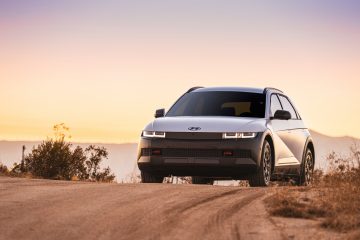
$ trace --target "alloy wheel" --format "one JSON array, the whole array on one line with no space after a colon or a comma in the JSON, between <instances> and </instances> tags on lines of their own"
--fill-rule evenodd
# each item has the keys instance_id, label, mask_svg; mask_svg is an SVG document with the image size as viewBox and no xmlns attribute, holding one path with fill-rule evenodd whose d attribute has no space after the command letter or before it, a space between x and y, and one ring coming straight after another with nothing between
<instances>
[{"instance_id":1,"label":"alloy wheel","mask_svg":"<svg viewBox=\"0 0 360 240\"><path fill-rule=\"evenodd\" d=\"M305 172L304 173L305 181L305 185L309 185L310 184L312 179L313 165L313 160L312 153L309 151L308 150L305 160L305 164L304 168Z\"/></svg>"}]
</instances>

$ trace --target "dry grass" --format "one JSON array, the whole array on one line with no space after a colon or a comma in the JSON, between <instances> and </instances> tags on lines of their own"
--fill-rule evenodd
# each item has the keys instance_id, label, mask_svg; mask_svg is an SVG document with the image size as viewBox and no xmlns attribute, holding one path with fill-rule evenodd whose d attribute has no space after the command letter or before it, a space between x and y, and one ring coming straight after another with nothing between
<instances>
[{"instance_id":1,"label":"dry grass","mask_svg":"<svg viewBox=\"0 0 360 240\"><path fill-rule=\"evenodd\" d=\"M10 172L9 171L6 165L3 165L0 161L0 175L6 175Z\"/></svg>"},{"instance_id":2,"label":"dry grass","mask_svg":"<svg viewBox=\"0 0 360 240\"><path fill-rule=\"evenodd\" d=\"M28 173L23 173L17 170L17 168L20 166L16 164L13 165L15 166L11 169L10 169L5 165L0 162L0 176L15 177L30 178L34 178L34 176L32 174Z\"/></svg>"},{"instance_id":3,"label":"dry grass","mask_svg":"<svg viewBox=\"0 0 360 240\"><path fill-rule=\"evenodd\" d=\"M360 151L352 148L351 154L345 158L339 156L333 153L329 155L328 159L330 163L330 168L328 173L324 175L321 171L316 171L314 175L314 180L312 186L308 187L284 187L274 188L274 194L266 200L269 212L273 215L278 216L310 219L319 218L321 222L321 227L328 228L341 232L356 231L355 236L360 236L360 172L359 163Z\"/></svg>"},{"instance_id":4,"label":"dry grass","mask_svg":"<svg viewBox=\"0 0 360 240\"><path fill-rule=\"evenodd\" d=\"M303 188L298 188L290 187L288 188L276 189L275 193L270 197L266 200L269 210L272 215L278 216L298 218L303 218L310 219L318 217L325 217L327 213L327 209L324 209L322 199L319 195L319 192L306 190ZM321 201L314 201L314 199L318 199Z\"/></svg>"}]
</instances>

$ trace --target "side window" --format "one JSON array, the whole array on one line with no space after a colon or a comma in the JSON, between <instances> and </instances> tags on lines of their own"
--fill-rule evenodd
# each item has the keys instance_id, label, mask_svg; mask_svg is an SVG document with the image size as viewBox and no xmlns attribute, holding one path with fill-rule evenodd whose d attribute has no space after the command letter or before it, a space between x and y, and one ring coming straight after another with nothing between
<instances>
[{"instance_id":1,"label":"side window","mask_svg":"<svg viewBox=\"0 0 360 240\"><path fill-rule=\"evenodd\" d=\"M271 104L270 106L271 116L275 116L274 115L277 110L282 110L282 107L278 98L276 94L272 94L274 95L271 95Z\"/></svg>"},{"instance_id":2,"label":"side window","mask_svg":"<svg viewBox=\"0 0 360 240\"><path fill-rule=\"evenodd\" d=\"M279 97L282 105L284 109L284 110L289 111L291 115L291 119L298 119L297 115L295 110L289 101L286 97L280 95Z\"/></svg>"}]
</instances>

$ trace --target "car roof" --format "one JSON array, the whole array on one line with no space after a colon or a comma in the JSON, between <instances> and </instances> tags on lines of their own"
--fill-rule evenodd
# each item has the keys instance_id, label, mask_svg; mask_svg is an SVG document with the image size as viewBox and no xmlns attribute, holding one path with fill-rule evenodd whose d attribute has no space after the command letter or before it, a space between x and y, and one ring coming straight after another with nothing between
<instances>
[{"instance_id":1,"label":"car roof","mask_svg":"<svg viewBox=\"0 0 360 240\"><path fill-rule=\"evenodd\" d=\"M279 90L274 88L259 88L241 87L196 87L191 89L190 88L189 92L202 92L221 91L238 92L242 92L257 93L262 94L266 92L266 91L279 92L283 92Z\"/></svg>"}]
</instances>

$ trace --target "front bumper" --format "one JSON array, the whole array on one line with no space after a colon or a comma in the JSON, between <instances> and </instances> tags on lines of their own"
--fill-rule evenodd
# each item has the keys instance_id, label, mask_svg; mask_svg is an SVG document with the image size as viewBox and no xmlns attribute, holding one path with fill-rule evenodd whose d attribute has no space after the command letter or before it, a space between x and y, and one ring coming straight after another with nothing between
<instances>
[{"instance_id":1,"label":"front bumper","mask_svg":"<svg viewBox=\"0 0 360 240\"><path fill-rule=\"evenodd\" d=\"M251 139L172 139L146 138L142 137L139 144L138 155L138 166L140 170L150 172L157 175L168 176L168 175L183 176L227 177L241 179L247 175L256 171L259 165L262 145L263 136L260 132L255 138ZM158 155L153 155L151 152L152 148L160 151ZM224 156L224 151L230 151L234 154L231 156Z\"/></svg>"}]
</instances>

